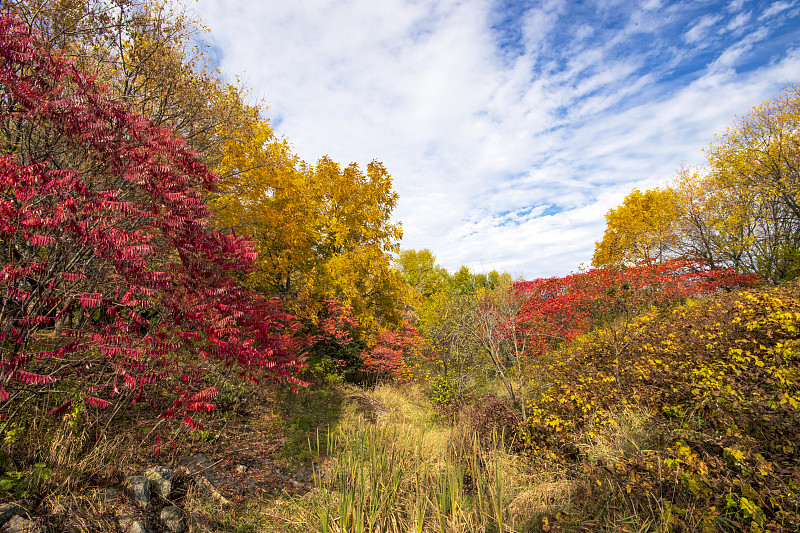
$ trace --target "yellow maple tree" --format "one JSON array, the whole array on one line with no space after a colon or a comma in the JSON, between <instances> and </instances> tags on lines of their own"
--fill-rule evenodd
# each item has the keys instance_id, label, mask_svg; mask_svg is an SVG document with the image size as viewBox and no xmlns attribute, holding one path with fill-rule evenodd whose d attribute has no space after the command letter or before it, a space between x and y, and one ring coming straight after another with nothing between
<instances>
[{"instance_id":1,"label":"yellow maple tree","mask_svg":"<svg viewBox=\"0 0 800 533\"><path fill-rule=\"evenodd\" d=\"M224 155L216 169L224 178L217 193L210 199L218 224L253 239L258 252L257 269L247 278L248 285L262 292L281 295L300 316L313 316L313 303L331 297L352 308L365 337L373 337L380 328L399 325L402 302L407 298L408 288L399 273L392 265L391 254L396 253L402 233L401 224L392 222L391 215L399 197L392 189L391 177L381 163L373 160L363 172L356 163L343 167L326 156L311 166L292 154L288 142L277 138L268 122L262 120L247 131L233 136L221 149Z\"/></svg>"},{"instance_id":2,"label":"yellow maple tree","mask_svg":"<svg viewBox=\"0 0 800 533\"><path fill-rule=\"evenodd\" d=\"M595 243L596 247L592 262L592 266L630 266L642 262L650 264L660 263L671 257L678 241L677 229L677 221L681 214L681 208L674 190L667 188L654 188L642 192L635 188L627 195L621 206L609 210L605 216L607 227L602 240Z\"/></svg>"}]
</instances>

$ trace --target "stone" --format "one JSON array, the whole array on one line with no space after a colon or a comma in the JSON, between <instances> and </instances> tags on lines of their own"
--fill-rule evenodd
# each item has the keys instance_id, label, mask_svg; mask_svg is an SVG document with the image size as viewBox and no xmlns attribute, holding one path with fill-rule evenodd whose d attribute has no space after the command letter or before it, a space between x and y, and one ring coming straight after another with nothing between
<instances>
[{"instance_id":1,"label":"stone","mask_svg":"<svg viewBox=\"0 0 800 533\"><path fill-rule=\"evenodd\" d=\"M119 505L114 509L120 529L127 532L132 526L134 522L136 522L137 513L135 508L127 504Z\"/></svg>"},{"instance_id":2,"label":"stone","mask_svg":"<svg viewBox=\"0 0 800 533\"><path fill-rule=\"evenodd\" d=\"M12 517L17 516L27 516L27 510L22 506L13 502L1 504L0 507L0 525L2 525L9 521Z\"/></svg>"},{"instance_id":3,"label":"stone","mask_svg":"<svg viewBox=\"0 0 800 533\"><path fill-rule=\"evenodd\" d=\"M178 465L181 470L190 476L201 490L209 494L221 503L226 504L232 503L224 497L218 489L218 486L224 481L241 495L241 489L236 482L227 476L223 479L224 473L218 474L214 466L206 456L200 453L183 458L179 461Z\"/></svg>"},{"instance_id":4,"label":"stone","mask_svg":"<svg viewBox=\"0 0 800 533\"><path fill-rule=\"evenodd\" d=\"M0 531L4 533L43 533L43 528L34 522L17 514L5 523Z\"/></svg>"},{"instance_id":5,"label":"stone","mask_svg":"<svg viewBox=\"0 0 800 533\"><path fill-rule=\"evenodd\" d=\"M132 521L129 525L125 531L125 533L152 533L151 530L147 529L143 523L139 521Z\"/></svg>"},{"instance_id":6,"label":"stone","mask_svg":"<svg viewBox=\"0 0 800 533\"><path fill-rule=\"evenodd\" d=\"M174 476L172 470L164 466L156 466L146 470L144 474L150 481L150 488L151 492L167 500L172 490L172 484Z\"/></svg>"},{"instance_id":7,"label":"stone","mask_svg":"<svg viewBox=\"0 0 800 533\"><path fill-rule=\"evenodd\" d=\"M142 508L146 508L149 503L150 499L150 481L147 477L139 475L127 477L126 484L126 494L138 505Z\"/></svg>"},{"instance_id":8,"label":"stone","mask_svg":"<svg viewBox=\"0 0 800 533\"><path fill-rule=\"evenodd\" d=\"M185 529L185 525L182 519L182 513L179 507L173 505L163 508L160 515L160 521L164 528L173 533L182 533Z\"/></svg>"},{"instance_id":9,"label":"stone","mask_svg":"<svg viewBox=\"0 0 800 533\"><path fill-rule=\"evenodd\" d=\"M133 506L123 504L115 509L115 511L120 530L126 533L152 533L141 520L139 514Z\"/></svg>"},{"instance_id":10,"label":"stone","mask_svg":"<svg viewBox=\"0 0 800 533\"><path fill-rule=\"evenodd\" d=\"M105 488L98 489L96 493L99 499L105 504L110 504L114 503L118 500L121 491L119 489L112 487L103 487Z\"/></svg>"}]
</instances>

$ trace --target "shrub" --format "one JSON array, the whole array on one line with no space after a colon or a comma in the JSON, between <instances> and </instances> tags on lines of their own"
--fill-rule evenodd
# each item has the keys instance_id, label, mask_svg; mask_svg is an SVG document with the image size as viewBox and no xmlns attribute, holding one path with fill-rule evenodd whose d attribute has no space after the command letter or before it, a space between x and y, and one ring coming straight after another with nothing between
<instances>
[{"instance_id":1,"label":"shrub","mask_svg":"<svg viewBox=\"0 0 800 533\"><path fill-rule=\"evenodd\" d=\"M122 399L151 406L162 418L175 418L197 428L196 414L214 409L215 390L203 382L205 360L236 367L244 380L258 382L266 378L300 384L296 376L303 362L291 337L293 318L283 312L280 303L241 289L236 280L255 259L251 244L242 238L209 230L208 211L202 201L217 179L172 131L159 127L113 98L86 73L48 50L18 18L7 12L0 16L0 116L4 132L0 138L0 371L0 414L7 416L43 391L64 389L59 404L49 411L57 417L79 402L85 414L118 404ZM152 391L159 388L171 402Z\"/></svg>"},{"instance_id":2,"label":"shrub","mask_svg":"<svg viewBox=\"0 0 800 533\"><path fill-rule=\"evenodd\" d=\"M520 423L522 419L520 411L509 398L502 398L493 393L490 393L479 397L472 401L469 406L464 409L463 418L467 425L478 437L484 446L491 449L501 438L512 448L519 445L521 441L519 437Z\"/></svg>"},{"instance_id":3,"label":"shrub","mask_svg":"<svg viewBox=\"0 0 800 533\"><path fill-rule=\"evenodd\" d=\"M530 448L560 457L563 461L581 464L587 456L595 461L584 463L596 497L609 498L635 512L644 513L666 530L712 530L793 531L800 527L798 451L795 444L800 438L800 375L797 370L800 323L800 300L797 285L721 294L661 312L653 311L634 320L630 344L616 380L613 349L608 345L608 337L598 333L586 335L557 357L542 360L537 370L543 379L553 384L528 404L531 416L526 422ZM644 433L635 429L638 424L622 423L618 414L631 411L650 420ZM618 448L598 453L597 443L605 443ZM641 442L653 442L644 449Z\"/></svg>"}]
</instances>

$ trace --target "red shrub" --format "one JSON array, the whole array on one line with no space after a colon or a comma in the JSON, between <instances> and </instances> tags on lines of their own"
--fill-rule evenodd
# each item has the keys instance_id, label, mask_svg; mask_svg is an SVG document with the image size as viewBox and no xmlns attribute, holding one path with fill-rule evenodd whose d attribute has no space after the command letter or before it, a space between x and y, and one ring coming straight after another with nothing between
<instances>
[{"instance_id":1,"label":"red shrub","mask_svg":"<svg viewBox=\"0 0 800 533\"><path fill-rule=\"evenodd\" d=\"M302 365L290 338L292 318L282 312L280 304L239 288L235 277L248 269L255 256L251 244L242 238L208 230L208 211L202 200L217 179L182 140L116 100L89 75L48 51L13 14L0 15L0 113L6 135L0 139L0 380L5 384L0 401L20 387L46 385L78 371L90 386L104 386L109 397L129 390L134 402L147 399L146 386L172 376L182 378L175 392L180 399L205 386L194 364L205 356L238 367L243 378L257 382L263 376L299 384L295 375ZM213 404L180 401L177 412L213 409ZM84 394L84 403L103 408L107 400ZM75 363L47 364L55 360Z\"/></svg>"}]
</instances>

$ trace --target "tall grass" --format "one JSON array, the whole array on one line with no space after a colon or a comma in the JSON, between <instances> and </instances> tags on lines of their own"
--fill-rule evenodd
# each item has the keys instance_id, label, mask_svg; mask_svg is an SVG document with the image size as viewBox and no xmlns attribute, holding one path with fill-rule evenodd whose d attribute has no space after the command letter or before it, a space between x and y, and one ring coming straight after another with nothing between
<instances>
[{"instance_id":1,"label":"tall grass","mask_svg":"<svg viewBox=\"0 0 800 533\"><path fill-rule=\"evenodd\" d=\"M425 412L398 398L386 398L391 392L385 389L383 401L398 403L389 409L389 413L373 424L360 415L348 417L334 430L328 433L324 443L312 440L313 452L329 451L329 459L314 475L315 496L307 501L315 521L315 529L323 533L334 532L360 533L373 532L453 532L457 531L498 532L519 531L517 525L525 522L524 511L511 512L510 505L521 486L523 473L516 468L516 460L505 448L502 435L496 435L488 450L476 435L460 427L443 427L431 425Z\"/></svg>"},{"instance_id":2,"label":"tall grass","mask_svg":"<svg viewBox=\"0 0 800 533\"><path fill-rule=\"evenodd\" d=\"M462 532L506 533L540 531L541 519L567 503L572 491L572 484L554 479L554 471L534 472L530 460L512 453L502 434L495 434L488 442L472 431L467 423L455 425L437 418L428 399L413 387L384 386L365 394L381 405L381 416L359 413L358 402L349 402L334 428L322 428L309 438L307 456L315 457L312 490L304 495L254 501L244 509L219 511L236 514L232 520L239 524L241 532L313 531L324 533L439 533Z\"/></svg>"}]
</instances>

